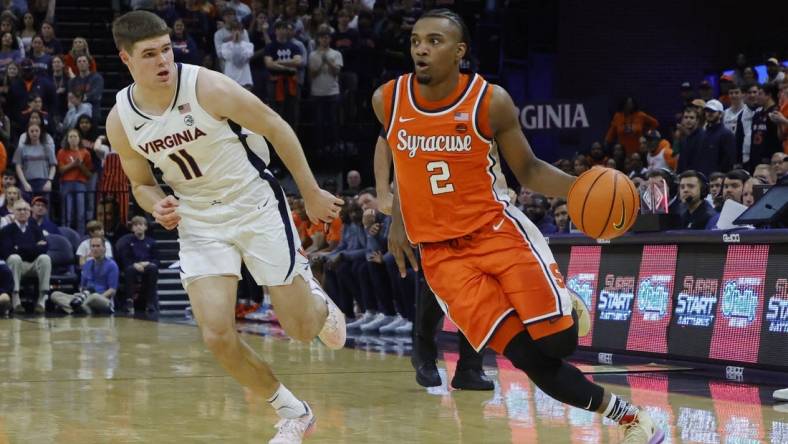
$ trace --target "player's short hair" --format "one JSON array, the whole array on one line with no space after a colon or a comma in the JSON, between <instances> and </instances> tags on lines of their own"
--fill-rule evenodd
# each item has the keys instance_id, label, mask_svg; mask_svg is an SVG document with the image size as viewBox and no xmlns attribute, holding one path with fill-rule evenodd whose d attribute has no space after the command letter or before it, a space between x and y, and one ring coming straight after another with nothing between
<instances>
[{"instance_id":1,"label":"player's short hair","mask_svg":"<svg viewBox=\"0 0 788 444\"><path fill-rule=\"evenodd\" d=\"M455 12L445 8L439 8L430 10L420 16L419 20L427 18L441 18L446 19L459 29L461 37L460 41L470 47L470 33L468 28L461 16Z\"/></svg>"},{"instance_id":2,"label":"player's short hair","mask_svg":"<svg viewBox=\"0 0 788 444\"><path fill-rule=\"evenodd\" d=\"M136 10L125 14L119 17L113 22L112 29L113 39L118 50L124 50L131 53L133 47L137 42L148 39L170 34L170 30L166 23L160 17L153 13L143 10Z\"/></svg>"}]
</instances>

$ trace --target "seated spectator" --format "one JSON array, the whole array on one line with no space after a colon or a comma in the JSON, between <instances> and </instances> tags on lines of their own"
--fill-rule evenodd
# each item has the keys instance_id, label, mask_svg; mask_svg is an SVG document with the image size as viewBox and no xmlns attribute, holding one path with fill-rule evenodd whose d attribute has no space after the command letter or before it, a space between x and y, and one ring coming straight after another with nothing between
<instances>
[{"instance_id":1,"label":"seated spectator","mask_svg":"<svg viewBox=\"0 0 788 444\"><path fill-rule=\"evenodd\" d=\"M76 253L78 257L80 266L84 266L85 262L92 257L92 251L90 248L90 238L99 237L105 239L105 253L107 257L111 258L113 257L111 244L104 236L104 229L101 223L93 219L92 221L88 222L86 226L88 235L88 239L85 239L78 247Z\"/></svg>"},{"instance_id":2,"label":"seated spectator","mask_svg":"<svg viewBox=\"0 0 788 444\"><path fill-rule=\"evenodd\" d=\"M662 138L658 130L650 130L645 134L647 153L647 165L649 170L661 168L666 168L675 171L678 159L674 157L670 142Z\"/></svg>"},{"instance_id":3,"label":"seated spectator","mask_svg":"<svg viewBox=\"0 0 788 444\"><path fill-rule=\"evenodd\" d=\"M84 37L75 37L72 42L72 47L69 52L65 54L64 61L65 65L75 73L79 72L79 69L77 65L77 58L80 56L87 56L88 58L90 72L96 72L97 69L95 59L91 56L87 41Z\"/></svg>"},{"instance_id":4,"label":"seated spectator","mask_svg":"<svg viewBox=\"0 0 788 444\"><path fill-rule=\"evenodd\" d=\"M525 214L540 231L543 234L551 234L557 232L556 226L552 223L551 218L547 217L547 212L549 208L548 202L545 196L541 194L535 193L531 197L529 204L525 206Z\"/></svg>"},{"instance_id":5,"label":"seated spectator","mask_svg":"<svg viewBox=\"0 0 788 444\"><path fill-rule=\"evenodd\" d=\"M245 32L237 20L233 20L229 25L228 29L231 33L231 37L229 41L224 42L217 50L224 62L223 67L223 73L244 87L251 90L253 83L249 61L254 53L254 45L247 40L245 41L241 39L242 32Z\"/></svg>"},{"instance_id":6,"label":"seated spectator","mask_svg":"<svg viewBox=\"0 0 788 444\"><path fill-rule=\"evenodd\" d=\"M7 147L12 148L11 139L11 120L0 105L0 143L2 143ZM4 93L0 90L0 95ZM1 170L5 172L5 169ZM2 89L1 85L0 89Z\"/></svg>"},{"instance_id":7,"label":"seated spectator","mask_svg":"<svg viewBox=\"0 0 788 444\"><path fill-rule=\"evenodd\" d=\"M13 275L14 284L11 302L14 313L24 313L19 294L21 279L27 276L34 276L38 278L39 293L35 307L35 312L42 315L45 310L45 303L49 289L51 270L51 259L47 254L48 244L40 228L34 223L29 223L30 215L30 207L27 202L20 200L14 204L14 222L0 229L0 257L4 258Z\"/></svg>"},{"instance_id":8,"label":"seated spectator","mask_svg":"<svg viewBox=\"0 0 788 444\"><path fill-rule=\"evenodd\" d=\"M758 177L752 177L744 183L742 194L742 204L748 207L752 206L755 200L754 197L754 186L759 185L766 185Z\"/></svg>"},{"instance_id":9,"label":"seated spectator","mask_svg":"<svg viewBox=\"0 0 788 444\"><path fill-rule=\"evenodd\" d=\"M6 202L4 194L7 188L12 186L16 186L16 176L14 171L10 169L3 169L2 180L0 183L0 193L4 193L0 196L0 217L2 214L2 209L6 204Z\"/></svg>"},{"instance_id":10,"label":"seated spectator","mask_svg":"<svg viewBox=\"0 0 788 444\"><path fill-rule=\"evenodd\" d=\"M75 129L69 129L66 138L68 145L57 152L58 168L60 175L60 182L64 205L65 221L66 226L76 229L78 233L83 233L85 229L85 205L87 184L92 174L92 161L90 153L80 146L80 138L79 131Z\"/></svg>"},{"instance_id":11,"label":"seated spectator","mask_svg":"<svg viewBox=\"0 0 788 444\"><path fill-rule=\"evenodd\" d=\"M586 171L590 170L590 164L587 158L583 154L578 154L574 160L574 175L579 176Z\"/></svg>"},{"instance_id":12,"label":"seated spectator","mask_svg":"<svg viewBox=\"0 0 788 444\"><path fill-rule=\"evenodd\" d=\"M754 170L753 177L757 178L764 184L770 185L774 185L777 181L776 175L770 164L757 164Z\"/></svg>"},{"instance_id":13,"label":"seated spectator","mask_svg":"<svg viewBox=\"0 0 788 444\"><path fill-rule=\"evenodd\" d=\"M128 293L134 300L135 309L144 307L145 311L149 313L158 312L159 308L157 289L158 271L159 261L155 239L146 235L148 227L147 220L141 216L136 216L131 219L131 227L132 233L121 238L118 243L123 244L118 252L119 261L124 269L125 282ZM127 242L122 240L128 236Z\"/></svg>"},{"instance_id":14,"label":"seated spectator","mask_svg":"<svg viewBox=\"0 0 788 444\"><path fill-rule=\"evenodd\" d=\"M330 29L325 25L318 30L317 38L318 46L309 56L309 70L311 82L311 95L315 102L314 112L315 118L315 139L319 147L333 147L339 140L339 128L337 116L339 111L340 90L339 79L339 74L343 66L342 53L329 47L331 39Z\"/></svg>"},{"instance_id":15,"label":"seated spectator","mask_svg":"<svg viewBox=\"0 0 788 444\"><path fill-rule=\"evenodd\" d=\"M608 158L605 153L603 145L599 142L594 142L591 146L587 159L592 167L595 166L606 166Z\"/></svg>"},{"instance_id":16,"label":"seated spectator","mask_svg":"<svg viewBox=\"0 0 788 444\"><path fill-rule=\"evenodd\" d=\"M69 91L67 94L68 106L68 110L63 120L62 124L58 129L61 134L66 131L75 128L78 123L80 117L85 116L92 118L93 106L89 103L83 102L81 96L73 92Z\"/></svg>"},{"instance_id":17,"label":"seated spectator","mask_svg":"<svg viewBox=\"0 0 788 444\"><path fill-rule=\"evenodd\" d=\"M0 317L6 317L11 307L11 296L14 287L13 274L10 269L4 261L0 259Z\"/></svg>"},{"instance_id":18,"label":"seated spectator","mask_svg":"<svg viewBox=\"0 0 788 444\"><path fill-rule=\"evenodd\" d=\"M100 107L104 89L104 81L103 77L100 73L90 70L90 56L83 55L76 58L77 71L75 76L68 81L68 91L74 93L77 98L91 105L92 111L92 116L95 122L101 119ZM77 114L85 114L83 112Z\"/></svg>"},{"instance_id":19,"label":"seated spectator","mask_svg":"<svg viewBox=\"0 0 788 444\"><path fill-rule=\"evenodd\" d=\"M14 155L14 162L16 166L17 175L27 200L31 199L33 194L49 193L52 189L52 181L55 175L57 162L54 151L51 147L44 145L41 140L41 126L32 123L27 130L27 137L24 143L20 143Z\"/></svg>"},{"instance_id":20,"label":"seated spectator","mask_svg":"<svg viewBox=\"0 0 788 444\"><path fill-rule=\"evenodd\" d=\"M23 53L16 44L16 40L12 34L7 31L0 36L0 74L5 75L8 66L12 63L19 64L22 60L24 58Z\"/></svg>"},{"instance_id":21,"label":"seated spectator","mask_svg":"<svg viewBox=\"0 0 788 444\"><path fill-rule=\"evenodd\" d=\"M687 229L701 230L706 229L711 219L715 216L716 212L706 197L708 185L706 184L705 179L701 174L693 170L688 170L679 174L679 196L680 200L683 204L679 213L681 220L681 227Z\"/></svg>"},{"instance_id":22,"label":"seated spectator","mask_svg":"<svg viewBox=\"0 0 788 444\"><path fill-rule=\"evenodd\" d=\"M626 97L620 105L618 112L615 113L606 136L606 143L611 144L616 142L620 143L624 146L625 152L629 155L638 151L639 143L639 138L649 129L655 129L659 127L659 122L653 117L639 110L637 103L633 97Z\"/></svg>"},{"instance_id":23,"label":"seated spectator","mask_svg":"<svg viewBox=\"0 0 788 444\"><path fill-rule=\"evenodd\" d=\"M569 218L567 204L566 200L559 198L554 201L552 208L552 212L554 223L557 229L556 233L570 233L569 227L570 223Z\"/></svg>"},{"instance_id":24,"label":"seated spectator","mask_svg":"<svg viewBox=\"0 0 788 444\"><path fill-rule=\"evenodd\" d=\"M48 200L42 196L37 196L32 199L31 204L32 221L37 224L42 231L45 237L51 234L55 234L60 235L61 233L58 227L48 216Z\"/></svg>"},{"instance_id":25,"label":"seated spectator","mask_svg":"<svg viewBox=\"0 0 788 444\"><path fill-rule=\"evenodd\" d=\"M529 205L531 201L531 197L534 193L533 191L522 185L521 184L517 198L517 203L514 205L523 212L525 212L525 208Z\"/></svg>"},{"instance_id":26,"label":"seated spectator","mask_svg":"<svg viewBox=\"0 0 788 444\"><path fill-rule=\"evenodd\" d=\"M355 202L351 201L348 205L344 206L340 212L343 225L341 240L338 246L326 255L315 256L315 259L324 263L325 280L324 287L337 305L349 319L355 319L354 300L363 308L363 302L360 297L359 283L353 269L354 261L365 258L366 250L366 233L362 225L363 213L359 205Z\"/></svg>"},{"instance_id":27,"label":"seated spectator","mask_svg":"<svg viewBox=\"0 0 788 444\"><path fill-rule=\"evenodd\" d=\"M82 270L79 288L80 292L76 294L69 294L58 291L52 292L52 300L57 307L70 314L76 311L88 314L98 313L109 314L114 312L113 298L118 288L119 272L117 264L110 258L106 256L105 239L98 237L89 238L91 254L92 258L86 263Z\"/></svg>"},{"instance_id":28,"label":"seated spectator","mask_svg":"<svg viewBox=\"0 0 788 444\"><path fill-rule=\"evenodd\" d=\"M5 204L0 209L0 228L4 227L14 221L14 211L13 209L16 202L21 199L21 192L16 186L7 186L4 191L4 196L3 196Z\"/></svg>"},{"instance_id":29,"label":"seated spectator","mask_svg":"<svg viewBox=\"0 0 788 444\"><path fill-rule=\"evenodd\" d=\"M52 56L59 55L63 54L63 50L62 45L59 40L55 36L55 32L52 23L45 21L41 25L41 35L44 45L46 52Z\"/></svg>"},{"instance_id":30,"label":"seated spectator","mask_svg":"<svg viewBox=\"0 0 788 444\"><path fill-rule=\"evenodd\" d=\"M708 195L706 199L717 209L717 202L720 201L721 203L723 184L726 174L721 172L713 172L709 177L709 191Z\"/></svg>"},{"instance_id":31,"label":"seated spectator","mask_svg":"<svg viewBox=\"0 0 788 444\"><path fill-rule=\"evenodd\" d=\"M560 158L562 159L557 160L553 165L559 169L567 174L574 175L574 166L571 160L564 158Z\"/></svg>"},{"instance_id":32,"label":"seated spectator","mask_svg":"<svg viewBox=\"0 0 788 444\"><path fill-rule=\"evenodd\" d=\"M642 157L638 151L629 155L626 160L624 172L628 174L631 179L637 176L644 176L648 173L648 169L644 167Z\"/></svg>"},{"instance_id":33,"label":"seated spectator","mask_svg":"<svg viewBox=\"0 0 788 444\"><path fill-rule=\"evenodd\" d=\"M345 196L356 196L361 190L362 178L360 172L356 170L350 170L346 176L346 181L347 187L344 189L342 194Z\"/></svg>"},{"instance_id":34,"label":"seated spectator","mask_svg":"<svg viewBox=\"0 0 788 444\"><path fill-rule=\"evenodd\" d=\"M722 195L719 199L715 200L715 210L720 213L728 200L741 204L744 188L744 184L750 179L750 175L746 170L740 169L735 169L727 173L723 182ZM716 214L709 223L707 229L720 229L717 225L719 214Z\"/></svg>"}]
</instances>

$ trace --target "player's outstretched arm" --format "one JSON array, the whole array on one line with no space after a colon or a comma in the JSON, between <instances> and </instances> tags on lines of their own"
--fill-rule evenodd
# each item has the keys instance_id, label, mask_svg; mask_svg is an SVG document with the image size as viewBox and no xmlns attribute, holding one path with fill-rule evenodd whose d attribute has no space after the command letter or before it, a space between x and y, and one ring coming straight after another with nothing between
<instances>
[{"instance_id":1,"label":"player's outstretched arm","mask_svg":"<svg viewBox=\"0 0 788 444\"><path fill-rule=\"evenodd\" d=\"M555 197L566 197L575 177L567 174L535 156L526 138L521 129L516 108L510 96L502 87L495 85L492 91L489 114L490 118L490 125L494 133L494 137L505 160L521 184L532 190L545 195Z\"/></svg>"},{"instance_id":2,"label":"player's outstretched arm","mask_svg":"<svg viewBox=\"0 0 788 444\"><path fill-rule=\"evenodd\" d=\"M152 214L159 223L167 229L172 229L176 227L180 219L176 211L178 202L174 196L166 196L154 177L147 160L131 148L117 111L117 107L113 107L107 118L106 125L108 139L111 145L120 157L122 169L130 180L133 194L138 204L147 212Z\"/></svg>"},{"instance_id":3,"label":"player's outstretched arm","mask_svg":"<svg viewBox=\"0 0 788 444\"><path fill-rule=\"evenodd\" d=\"M329 222L337 217L343 201L327 192L320 189L310 169L299 141L294 131L280 116L251 93L231 79L220 73L206 69L200 69L197 82L197 95L200 105L217 119L228 119L250 130L267 138L293 177L305 201L306 210L311 222L318 223L318 221Z\"/></svg>"}]
</instances>

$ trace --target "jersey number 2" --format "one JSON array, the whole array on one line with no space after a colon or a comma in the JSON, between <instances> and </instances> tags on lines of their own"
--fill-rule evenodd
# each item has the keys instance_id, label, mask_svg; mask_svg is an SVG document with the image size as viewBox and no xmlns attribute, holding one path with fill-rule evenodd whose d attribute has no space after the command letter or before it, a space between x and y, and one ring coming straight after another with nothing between
<instances>
[{"instance_id":1,"label":"jersey number 2","mask_svg":"<svg viewBox=\"0 0 788 444\"><path fill-rule=\"evenodd\" d=\"M430 180L432 194L437 195L452 192L454 191L454 187L452 183L446 182L449 180L450 176L449 166L447 162L443 161L433 161L426 164L427 171L431 173Z\"/></svg>"},{"instance_id":2,"label":"jersey number 2","mask_svg":"<svg viewBox=\"0 0 788 444\"><path fill-rule=\"evenodd\" d=\"M168 154L169 158L178 164L186 180L190 180L196 177L201 177L202 173L194 158L184 149Z\"/></svg>"}]
</instances>

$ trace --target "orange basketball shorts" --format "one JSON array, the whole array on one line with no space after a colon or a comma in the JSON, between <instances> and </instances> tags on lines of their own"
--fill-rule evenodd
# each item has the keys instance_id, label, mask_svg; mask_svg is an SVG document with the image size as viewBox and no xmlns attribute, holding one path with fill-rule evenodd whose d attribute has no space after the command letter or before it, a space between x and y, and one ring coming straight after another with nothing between
<instances>
[{"instance_id":1,"label":"orange basketball shorts","mask_svg":"<svg viewBox=\"0 0 788 444\"><path fill-rule=\"evenodd\" d=\"M509 206L497 219L473 233L457 239L420 245L422 266L426 280L444 312L459 328L478 352L488 344L500 353L513 336L526 328L533 339L538 339L573 326L571 301L556 263L546 241L534 224L515 207Z\"/></svg>"}]
</instances>

